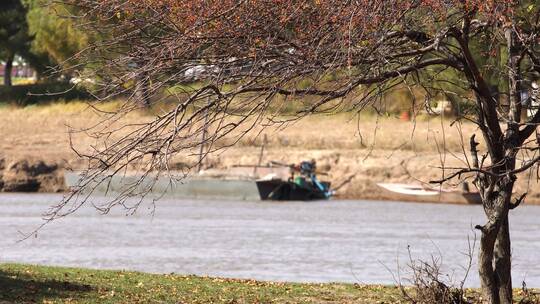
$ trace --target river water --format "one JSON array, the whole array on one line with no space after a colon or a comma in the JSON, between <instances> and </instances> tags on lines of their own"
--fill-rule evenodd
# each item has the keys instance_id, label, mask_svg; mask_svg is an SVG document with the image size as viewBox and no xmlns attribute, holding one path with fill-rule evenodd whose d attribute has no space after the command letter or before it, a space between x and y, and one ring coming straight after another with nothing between
<instances>
[{"instance_id":1,"label":"river water","mask_svg":"<svg viewBox=\"0 0 540 304\"><path fill-rule=\"evenodd\" d=\"M148 207L141 207L136 215L128 216L118 210L107 215L100 215L90 207L85 207L69 217L53 222L40 230L37 236L20 242L22 232L29 232L41 223L41 215L49 205L59 201L60 195L1 194L0 199L0 261L110 269L138 270L147 272L189 274L268 280L315 282L394 283L397 277L407 278L408 246L414 259L430 259L434 257L442 261L444 272L450 275L450 280L459 281L469 260L465 254L469 247L467 237L474 239L473 226L484 222L481 206L476 206L360 201L274 202L162 200L157 203L153 216ZM511 213L511 231L513 239L513 271L515 285L525 280L529 286L540 288L540 207L524 205ZM467 286L479 286L474 264Z\"/></svg>"}]
</instances>

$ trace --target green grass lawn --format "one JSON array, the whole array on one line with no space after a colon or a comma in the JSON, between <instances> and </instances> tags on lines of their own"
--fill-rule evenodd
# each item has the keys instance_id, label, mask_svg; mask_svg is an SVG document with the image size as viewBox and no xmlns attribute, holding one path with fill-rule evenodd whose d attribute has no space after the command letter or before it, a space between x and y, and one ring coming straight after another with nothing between
<instances>
[{"instance_id":1,"label":"green grass lawn","mask_svg":"<svg viewBox=\"0 0 540 304\"><path fill-rule=\"evenodd\" d=\"M13 303L214 303L374 303L407 303L396 286L348 284L314 284L284 283L202 277L194 276L148 274L137 272L93 270L88 269L9 264L0 264L0 304ZM516 288L514 300L518 303L540 303L537 290L531 290L528 298L524 299L525 293L521 290ZM479 292L477 289L466 289L466 295L470 303L478 303ZM407 287L409 293L414 294L412 287Z\"/></svg>"},{"instance_id":2,"label":"green grass lawn","mask_svg":"<svg viewBox=\"0 0 540 304\"><path fill-rule=\"evenodd\" d=\"M396 287L350 284L306 284L263 282L248 280L237 280L175 275L159 275L134 272L112 271L102 271L72 268L51 267L11 264L1 264L0 269L0 303L198 303L399 303L400 293Z\"/></svg>"}]
</instances>

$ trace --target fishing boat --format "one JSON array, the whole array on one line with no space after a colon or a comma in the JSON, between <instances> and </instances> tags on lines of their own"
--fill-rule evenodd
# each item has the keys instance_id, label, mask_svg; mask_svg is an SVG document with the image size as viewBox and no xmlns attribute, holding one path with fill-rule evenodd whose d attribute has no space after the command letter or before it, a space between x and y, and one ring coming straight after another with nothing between
<instances>
[{"instance_id":1,"label":"fishing boat","mask_svg":"<svg viewBox=\"0 0 540 304\"><path fill-rule=\"evenodd\" d=\"M313 200L321 200L328 199L335 193L330 188L330 182L319 181L316 175L316 169L315 160L304 161L297 165L293 164L289 165L273 162L273 165L279 165L289 167L291 175L287 180L273 175L269 175L261 179L256 180L257 187L261 200L300 200L304 201Z\"/></svg>"},{"instance_id":2,"label":"fishing boat","mask_svg":"<svg viewBox=\"0 0 540 304\"><path fill-rule=\"evenodd\" d=\"M272 179L263 179L255 181L258 189L261 200L299 200L303 201L312 200L323 200L332 197L328 190L331 184L327 182L321 182L325 190L321 190L308 183L309 184L302 185L290 180Z\"/></svg>"},{"instance_id":3,"label":"fishing boat","mask_svg":"<svg viewBox=\"0 0 540 304\"><path fill-rule=\"evenodd\" d=\"M384 183L378 183L377 185L383 190L385 196L393 200L405 201L442 203L465 204L481 204L482 202L479 192L473 192L439 188L426 187L422 185L414 184Z\"/></svg>"}]
</instances>

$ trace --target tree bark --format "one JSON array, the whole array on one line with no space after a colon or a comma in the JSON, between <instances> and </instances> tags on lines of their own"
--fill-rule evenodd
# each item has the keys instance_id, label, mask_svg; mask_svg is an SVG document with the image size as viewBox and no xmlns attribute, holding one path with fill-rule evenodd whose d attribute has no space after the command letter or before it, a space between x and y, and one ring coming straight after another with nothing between
<instances>
[{"instance_id":1,"label":"tree bark","mask_svg":"<svg viewBox=\"0 0 540 304\"><path fill-rule=\"evenodd\" d=\"M9 87L12 86L12 76L11 78L13 68L14 54L9 54L6 60L4 72L4 85Z\"/></svg>"},{"instance_id":2,"label":"tree bark","mask_svg":"<svg viewBox=\"0 0 540 304\"><path fill-rule=\"evenodd\" d=\"M480 280L483 299L484 303L495 304L500 304L498 290L498 286L496 276L493 267L494 247L497 236L497 227L492 227L487 229L482 230L482 233L480 241L480 247L478 259L478 267Z\"/></svg>"},{"instance_id":3,"label":"tree bark","mask_svg":"<svg viewBox=\"0 0 540 304\"><path fill-rule=\"evenodd\" d=\"M498 285L498 293L501 304L512 304L512 289L511 266L511 243L510 239L508 213L501 222L495 245L494 256L495 271Z\"/></svg>"},{"instance_id":4,"label":"tree bark","mask_svg":"<svg viewBox=\"0 0 540 304\"><path fill-rule=\"evenodd\" d=\"M512 304L511 257L511 244L510 240L508 214L514 181L502 181L503 185L496 187L491 201L488 200L484 202L484 209L489 220L487 224L481 228L482 233L480 242L479 259L478 263L481 286L484 303L495 304Z\"/></svg>"},{"instance_id":5,"label":"tree bark","mask_svg":"<svg viewBox=\"0 0 540 304\"><path fill-rule=\"evenodd\" d=\"M146 108L150 107L151 102L150 97L150 81L148 77L147 78L147 73L143 73L141 76L137 77L137 82L135 88L135 98L139 104Z\"/></svg>"}]
</instances>

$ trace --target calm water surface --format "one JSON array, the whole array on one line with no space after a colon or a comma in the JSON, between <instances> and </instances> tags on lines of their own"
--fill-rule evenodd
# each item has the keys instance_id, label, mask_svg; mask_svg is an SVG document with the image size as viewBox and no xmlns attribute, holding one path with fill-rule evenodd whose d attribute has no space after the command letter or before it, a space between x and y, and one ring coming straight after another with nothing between
<instances>
[{"instance_id":1,"label":"calm water surface","mask_svg":"<svg viewBox=\"0 0 540 304\"><path fill-rule=\"evenodd\" d=\"M52 223L41 230L37 237L20 242L20 231L28 232L41 223L41 215L49 205L59 201L60 195L1 194L0 199L0 261L113 269L123 269L162 273L192 274L270 280L321 282L393 283L399 264L404 268L408 261L407 245L415 258L426 259L433 255L442 258L443 269L457 280L461 278L468 259L464 254L468 249L467 237L473 238L472 226L485 222L480 206L469 206L361 201L289 202L284 203L260 202L164 200L158 202L153 217L145 206L135 216L126 216L121 211L102 216L90 207L83 208L76 214ZM512 212L511 229L513 240L514 279L516 283L526 280L529 286L540 286L540 208L535 206L523 206ZM467 282L468 286L478 286L475 267ZM407 276L403 269L400 275Z\"/></svg>"}]
</instances>

